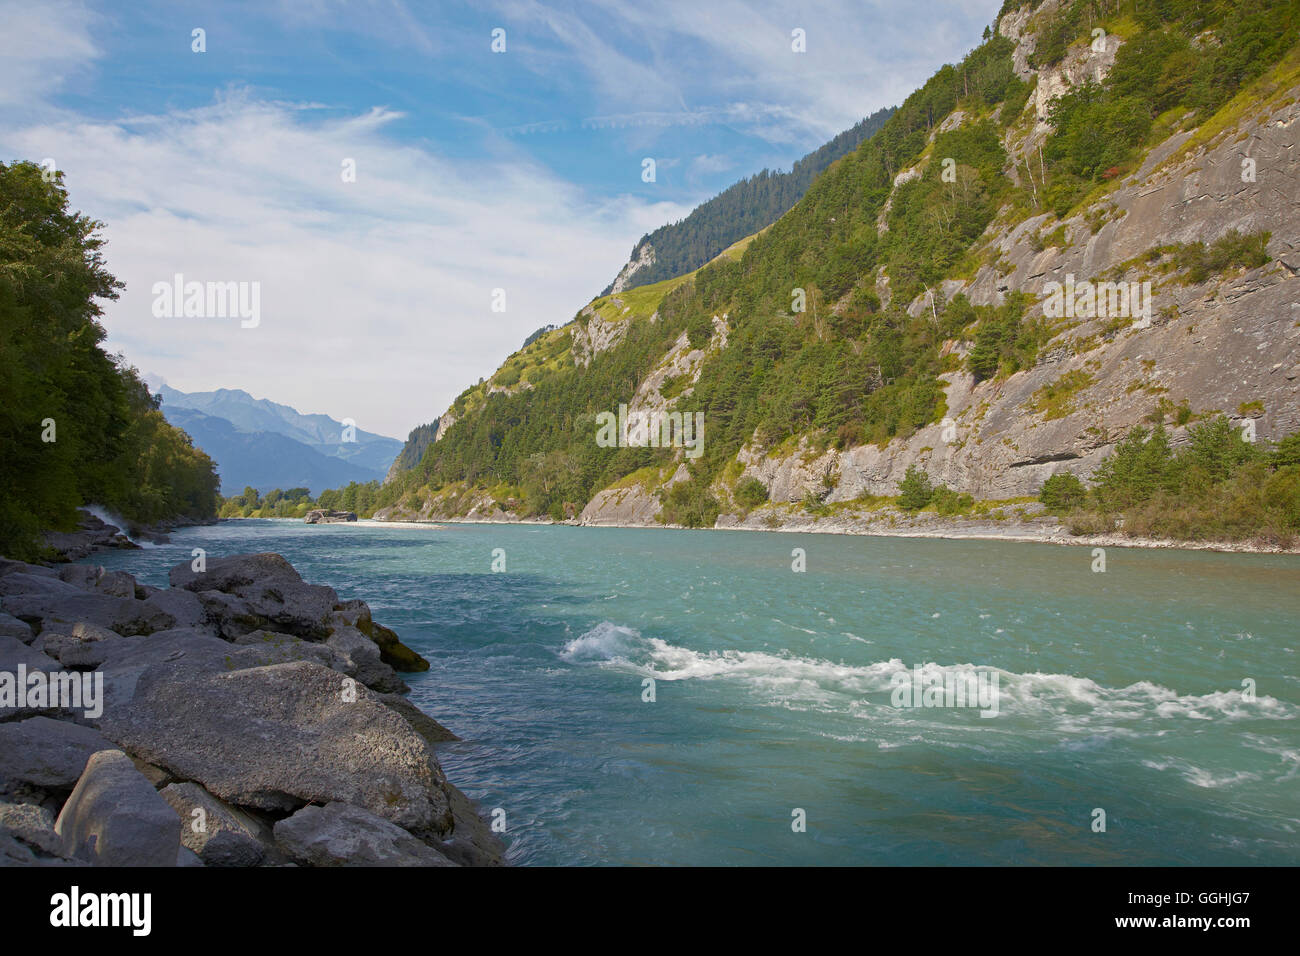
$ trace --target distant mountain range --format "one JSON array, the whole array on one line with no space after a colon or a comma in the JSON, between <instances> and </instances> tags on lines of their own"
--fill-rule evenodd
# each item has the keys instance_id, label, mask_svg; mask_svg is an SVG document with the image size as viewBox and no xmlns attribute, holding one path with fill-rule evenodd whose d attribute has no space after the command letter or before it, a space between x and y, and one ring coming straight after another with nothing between
<instances>
[{"instance_id":1,"label":"distant mountain range","mask_svg":"<svg viewBox=\"0 0 1300 956\"><path fill-rule=\"evenodd\" d=\"M291 407L255 397L237 388L187 394L164 384L154 390L162 399L162 411L170 423L188 432L196 444L217 461L223 495L237 494L249 485L264 493L274 488L308 487L313 494L354 481L382 480L404 444L400 440L348 427L324 414L303 414Z\"/></svg>"}]
</instances>

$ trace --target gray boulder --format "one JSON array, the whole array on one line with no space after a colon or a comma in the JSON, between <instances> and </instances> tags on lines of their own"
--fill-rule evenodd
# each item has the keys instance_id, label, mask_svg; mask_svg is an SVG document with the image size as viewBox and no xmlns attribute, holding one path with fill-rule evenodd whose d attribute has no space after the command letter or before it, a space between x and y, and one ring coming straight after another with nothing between
<instances>
[{"instance_id":1,"label":"gray boulder","mask_svg":"<svg viewBox=\"0 0 1300 956\"><path fill-rule=\"evenodd\" d=\"M504 866L506 847L500 836L492 831L488 821L482 817L476 804L457 788L449 785L448 792L453 815L454 825L451 834L437 845L439 849L448 859L463 866Z\"/></svg>"},{"instance_id":2,"label":"gray boulder","mask_svg":"<svg viewBox=\"0 0 1300 956\"><path fill-rule=\"evenodd\" d=\"M34 638L34 633L29 625L7 613L0 612L0 636L16 638L24 643L30 644Z\"/></svg>"},{"instance_id":3,"label":"gray boulder","mask_svg":"<svg viewBox=\"0 0 1300 956\"><path fill-rule=\"evenodd\" d=\"M325 523L340 523L357 521L357 516L354 512L344 511L337 511L322 509L315 509L308 512L304 517L304 522L308 524Z\"/></svg>"},{"instance_id":4,"label":"gray boulder","mask_svg":"<svg viewBox=\"0 0 1300 956\"><path fill-rule=\"evenodd\" d=\"M204 607L197 597L191 592L175 589L167 589L156 592L139 603L141 616L148 620L165 619L164 628L155 629L189 628L208 628Z\"/></svg>"},{"instance_id":5,"label":"gray boulder","mask_svg":"<svg viewBox=\"0 0 1300 956\"><path fill-rule=\"evenodd\" d=\"M379 647L381 660L399 672L409 672L428 671L430 663L420 655L403 644L394 632L374 621L369 606L363 601L354 599L341 603L330 617L330 628L342 626L354 627L373 641Z\"/></svg>"},{"instance_id":6,"label":"gray boulder","mask_svg":"<svg viewBox=\"0 0 1300 956\"><path fill-rule=\"evenodd\" d=\"M15 573L22 573L47 577L58 577L57 572L53 569L45 566L28 564L21 561L0 557L0 578Z\"/></svg>"},{"instance_id":7,"label":"gray boulder","mask_svg":"<svg viewBox=\"0 0 1300 956\"><path fill-rule=\"evenodd\" d=\"M413 832L439 835L449 830L452 822L442 772L427 743L402 719L361 686L349 686L345 677L317 664L304 661L175 679L151 669L141 677L129 706L105 712L104 734L133 753L185 779L199 782L210 792L230 803L268 810L294 810L309 802L341 801L361 806Z\"/></svg>"},{"instance_id":8,"label":"gray boulder","mask_svg":"<svg viewBox=\"0 0 1300 956\"><path fill-rule=\"evenodd\" d=\"M96 729L37 715L25 720L0 724L0 795L25 802L52 803L57 806L72 790L93 754L112 746Z\"/></svg>"},{"instance_id":9,"label":"gray boulder","mask_svg":"<svg viewBox=\"0 0 1300 956\"><path fill-rule=\"evenodd\" d=\"M120 750L105 750L94 754L54 825L67 855L98 866L176 866L180 846L180 818Z\"/></svg>"},{"instance_id":10,"label":"gray boulder","mask_svg":"<svg viewBox=\"0 0 1300 956\"><path fill-rule=\"evenodd\" d=\"M103 566L70 564L57 569L56 574L59 580L73 585L84 590L92 590L97 582L105 573Z\"/></svg>"},{"instance_id":11,"label":"gray boulder","mask_svg":"<svg viewBox=\"0 0 1300 956\"><path fill-rule=\"evenodd\" d=\"M410 689L397 675L393 668L382 661L379 647L361 631L353 627L341 626L334 629L324 644L336 651L345 661L345 672L370 688L381 693L403 693Z\"/></svg>"},{"instance_id":12,"label":"gray boulder","mask_svg":"<svg viewBox=\"0 0 1300 956\"><path fill-rule=\"evenodd\" d=\"M5 828L0 827L0 867L70 866L74 864L63 856L51 856L47 855L18 838Z\"/></svg>"},{"instance_id":13,"label":"gray boulder","mask_svg":"<svg viewBox=\"0 0 1300 956\"><path fill-rule=\"evenodd\" d=\"M444 855L392 823L362 808L338 802L332 802L322 806L306 806L274 826L274 836L280 848L298 864L314 866L455 866Z\"/></svg>"},{"instance_id":14,"label":"gray boulder","mask_svg":"<svg viewBox=\"0 0 1300 956\"><path fill-rule=\"evenodd\" d=\"M33 804L0 802L0 830L26 844L37 853L53 857L63 857L62 841L54 829L54 817L50 810Z\"/></svg>"},{"instance_id":15,"label":"gray boulder","mask_svg":"<svg viewBox=\"0 0 1300 956\"><path fill-rule=\"evenodd\" d=\"M205 866L254 866L262 864L267 858L269 849L273 858L277 856L270 827L246 813L217 798L193 782L172 783L160 791L161 795L176 812L182 821L181 843L197 855Z\"/></svg>"},{"instance_id":16,"label":"gray boulder","mask_svg":"<svg viewBox=\"0 0 1300 956\"><path fill-rule=\"evenodd\" d=\"M25 593L6 596L0 599L5 611L15 617L44 629L60 625L68 626L78 621L94 623L120 633L127 633L122 627L123 622L135 617L132 601L72 588L72 593L50 594Z\"/></svg>"},{"instance_id":17,"label":"gray boulder","mask_svg":"<svg viewBox=\"0 0 1300 956\"><path fill-rule=\"evenodd\" d=\"M19 664L25 664L28 670L58 670L58 664L54 659L37 649L23 642L20 638L0 634L0 670L14 674Z\"/></svg>"},{"instance_id":18,"label":"gray boulder","mask_svg":"<svg viewBox=\"0 0 1300 956\"><path fill-rule=\"evenodd\" d=\"M206 618L222 637L228 640L234 640L241 636L262 629L275 627L265 617L254 611L250 602L238 596L217 591L199 591L194 594L199 601Z\"/></svg>"},{"instance_id":19,"label":"gray boulder","mask_svg":"<svg viewBox=\"0 0 1300 956\"><path fill-rule=\"evenodd\" d=\"M0 635L0 680L5 686L0 691L0 722L18 720L40 714L52 714L60 712L59 708L50 706L48 701L43 705L37 706L29 699L24 700L23 706L19 706L19 687L20 665L25 667L24 675L37 671L48 673L59 671L59 664L53 658L22 642L19 638Z\"/></svg>"},{"instance_id":20,"label":"gray boulder","mask_svg":"<svg viewBox=\"0 0 1300 956\"><path fill-rule=\"evenodd\" d=\"M83 668L85 660L94 660L96 656L93 649L86 649L81 646L107 640L121 640L121 636L110 630L85 622L78 622L70 626L59 624L45 630L31 644L32 648L54 658L67 668Z\"/></svg>"},{"instance_id":21,"label":"gray boulder","mask_svg":"<svg viewBox=\"0 0 1300 956\"><path fill-rule=\"evenodd\" d=\"M303 660L313 661L337 671L350 674L348 659L332 647L323 644L311 642L289 635L260 629L234 638L231 643L239 647L237 655L242 667L261 666Z\"/></svg>"},{"instance_id":22,"label":"gray boulder","mask_svg":"<svg viewBox=\"0 0 1300 956\"><path fill-rule=\"evenodd\" d=\"M134 598L139 596L137 583L134 577L125 571L106 571L103 566L89 565L65 565L56 572L59 579L83 590L95 591L112 596Z\"/></svg>"},{"instance_id":23,"label":"gray boulder","mask_svg":"<svg viewBox=\"0 0 1300 956\"><path fill-rule=\"evenodd\" d=\"M241 600L216 602L209 596L204 602L209 615L225 607L222 632L228 636L239 627L242 633L261 628L315 640L324 640L329 634L327 619L340 600L332 588L306 584L290 563L278 553L261 553L208 559L204 572L194 572L190 562L181 562L169 572L171 585L201 594L215 591Z\"/></svg>"},{"instance_id":24,"label":"gray boulder","mask_svg":"<svg viewBox=\"0 0 1300 956\"><path fill-rule=\"evenodd\" d=\"M135 598L137 585L133 576L123 571L104 572L95 583L94 588L98 592L114 596Z\"/></svg>"},{"instance_id":25,"label":"gray boulder","mask_svg":"<svg viewBox=\"0 0 1300 956\"><path fill-rule=\"evenodd\" d=\"M203 630L179 627L137 637L120 637L79 644L62 650L60 660L68 669L97 669L103 673L105 718L131 701L141 675L154 668L179 680L188 675L235 669L235 647Z\"/></svg>"},{"instance_id":26,"label":"gray boulder","mask_svg":"<svg viewBox=\"0 0 1300 956\"><path fill-rule=\"evenodd\" d=\"M181 845L178 850L177 859L175 863L176 867L201 867L205 865L200 857L187 847Z\"/></svg>"},{"instance_id":27,"label":"gray boulder","mask_svg":"<svg viewBox=\"0 0 1300 956\"><path fill-rule=\"evenodd\" d=\"M21 572L7 575L0 579L0 596L29 595L69 595L81 593L83 589L61 580L57 577L39 576Z\"/></svg>"},{"instance_id":28,"label":"gray boulder","mask_svg":"<svg viewBox=\"0 0 1300 956\"><path fill-rule=\"evenodd\" d=\"M195 626L195 606L189 602L159 601L161 594L144 601L82 590L66 584L70 592L20 593L3 597L0 602L7 613L31 624L39 624L41 629L66 630L70 625L80 622L90 623L124 635L142 635L179 626ZM200 605L197 623L204 622Z\"/></svg>"}]
</instances>

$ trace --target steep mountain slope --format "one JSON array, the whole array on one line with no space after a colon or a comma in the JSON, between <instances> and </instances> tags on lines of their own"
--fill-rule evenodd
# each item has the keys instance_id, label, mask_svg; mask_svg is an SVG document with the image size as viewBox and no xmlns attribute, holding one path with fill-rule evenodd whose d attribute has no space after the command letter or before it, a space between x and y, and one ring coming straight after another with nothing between
<instances>
[{"instance_id":1,"label":"steep mountain slope","mask_svg":"<svg viewBox=\"0 0 1300 956\"><path fill-rule=\"evenodd\" d=\"M384 481L389 482L403 472L411 470L419 464L438 431L439 422L437 418L433 422L418 426L410 432L406 441L388 469Z\"/></svg>"},{"instance_id":2,"label":"steep mountain slope","mask_svg":"<svg viewBox=\"0 0 1300 956\"><path fill-rule=\"evenodd\" d=\"M887 107L872 114L793 164L789 172L765 170L737 183L694 209L684 220L660 227L640 240L614 282L602 292L602 296L679 276L699 268L733 243L768 226L793 206L821 172L837 159L857 148L860 143L875 133L895 110Z\"/></svg>"},{"instance_id":3,"label":"steep mountain slope","mask_svg":"<svg viewBox=\"0 0 1300 956\"><path fill-rule=\"evenodd\" d=\"M239 389L223 389L207 392L186 393L162 384L158 389L164 415L175 424L187 423L197 444L218 460L224 494L230 495L250 485L262 491L306 485L316 491L353 481L365 482L383 477L403 445L398 440L350 427L323 414L302 414L291 407L255 397Z\"/></svg>"},{"instance_id":4,"label":"steep mountain slope","mask_svg":"<svg viewBox=\"0 0 1300 956\"><path fill-rule=\"evenodd\" d=\"M959 64L942 68L861 147L832 165L785 216L751 240L690 275L605 296L510 358L489 381L466 391L440 421L437 439L419 466L384 489L382 516L580 516L581 521L778 526L793 520L790 504L867 514L914 467L977 499L1007 499L1034 494L1056 472L1089 476L1134 426L1162 423L1175 447L1185 444L1191 427L1220 413L1261 443L1300 429L1300 178L1295 147L1300 116L1300 2L1109 4L1047 2L1007 5L986 40ZM602 413L620 413L628 420L667 410L704 416L704 441L699 448L608 447L598 442Z\"/></svg>"}]
</instances>

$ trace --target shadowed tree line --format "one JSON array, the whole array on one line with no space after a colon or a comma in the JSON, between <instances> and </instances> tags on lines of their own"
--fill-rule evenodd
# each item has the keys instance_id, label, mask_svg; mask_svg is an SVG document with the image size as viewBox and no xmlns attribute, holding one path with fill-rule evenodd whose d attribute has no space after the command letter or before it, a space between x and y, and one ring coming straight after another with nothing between
<instances>
[{"instance_id":1,"label":"shadowed tree line","mask_svg":"<svg viewBox=\"0 0 1300 956\"><path fill-rule=\"evenodd\" d=\"M122 286L106 269L100 223L70 209L60 173L50 175L31 162L0 163L0 380L0 551L16 557L39 557L41 531L73 529L78 505L99 503L135 523L146 524L182 517L201 519L215 515L218 480L213 462L182 431L168 424L137 372L120 355L110 356L100 347L106 333L99 321L102 300L116 299Z\"/></svg>"}]
</instances>

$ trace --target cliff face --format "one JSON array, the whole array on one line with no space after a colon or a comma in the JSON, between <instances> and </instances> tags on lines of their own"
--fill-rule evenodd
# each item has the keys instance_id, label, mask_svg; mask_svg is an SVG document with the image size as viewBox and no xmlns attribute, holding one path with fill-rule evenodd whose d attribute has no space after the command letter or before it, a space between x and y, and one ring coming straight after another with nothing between
<instances>
[{"instance_id":1,"label":"cliff face","mask_svg":"<svg viewBox=\"0 0 1300 956\"><path fill-rule=\"evenodd\" d=\"M654 247L647 241L642 241L634 251L632 256L627 263L623 266L610 289L611 293L616 294L622 292L628 287L636 273L653 265L655 261Z\"/></svg>"},{"instance_id":2,"label":"cliff face","mask_svg":"<svg viewBox=\"0 0 1300 956\"><path fill-rule=\"evenodd\" d=\"M909 465L921 464L933 478L982 499L1035 495L1046 478L1060 470L1086 477L1133 426L1142 424L1160 396L1201 413L1221 411L1240 427L1251 419L1258 439L1272 439L1300 429L1300 213L1299 86L1291 86L1259 112L1202 143L1190 132L1176 134L1152 150L1138 171L1105 198L1106 223L1094 232L1087 220L1103 207L1090 207L1064 221L1063 244L1035 249L1053 217L1048 213L990 231L987 239L999 256L999 267L985 266L971 279L944 283L947 298L963 292L975 304L997 304L1012 289L1041 297L1050 282L1093 281L1118 270L1120 282L1152 281L1151 327L1108 329L1109 316L1083 320L1054 338L1042 351L1037 366L999 381L976 382L966 370L944 374L949 423L928 424L906 440L828 452L808 463L798 455L741 455L746 474L769 484L773 499L798 500L829 478L836 483L828 501L848 501L862 494L892 494ZM1271 232L1269 265L1197 284L1183 284L1177 276L1154 276L1148 263L1128 264L1153 248L1174 243L1210 242L1233 230L1244 233ZM1067 376L1089 383L1075 391L1064 415L1049 417L1034 410L1035 396ZM1242 182L1244 159L1255 159L1255 182ZM1184 440L1186 426L1170 425L1174 445ZM930 307L925 297L908 306L914 316Z\"/></svg>"},{"instance_id":3,"label":"cliff face","mask_svg":"<svg viewBox=\"0 0 1300 956\"><path fill-rule=\"evenodd\" d=\"M738 486L756 478L773 502L838 502L897 493L898 482L913 464L952 489L985 500L1035 495L1049 476L1064 471L1086 478L1132 428L1161 419L1178 446L1195 420L1220 412L1262 442L1300 430L1300 155L1300 56L1294 46L1270 70L1196 125L1190 111L1162 115L1138 158L1114 170L1069 208L1046 212L1005 200L947 278L910 301L891 303L915 319L934 315L936 330L944 307L963 295L973 307L1000 306L1016 297L1026 303L1025 319L1048 329L1031 362L1014 372L976 376L970 357L979 335L968 330L940 344L942 400L934 419L885 443L828 443L824 429L799 431L774 446L758 432L713 474L708 490L723 506L719 525L733 525L749 511L738 503ZM709 328L656 339L648 332L686 277L597 299L572 322L502 365L536 383L556 367L596 375L594 360L637 369L627 400L633 412L690 411L693 391L714 372L737 328L720 307ZM1040 35L1062 6L1050 0L1002 16L997 31L1012 45L1011 71L1028 86L1014 116L1000 117L1005 101L992 110L1005 160L999 174L1039 208L1045 177L1043 151L1055 131L1052 112L1064 94L1108 80L1125 41L1116 34L1070 44L1053 63L1039 63ZM664 496L695 470L679 448L652 468L635 466L576 504L581 523L651 524L661 517ZM875 221L883 234L893 206L914 202L916 180L935 180L936 140L990 121L967 106L933 118L927 145L910 164L888 170L893 184ZM908 288L884 263L854 277L844 292L788 320L813 328L812 348L834 339L831 329L870 288L888 309L893 288ZM1239 235L1264 240L1265 264L1195 271L1188 268L1185 249ZM463 488L422 503L421 517L510 512L480 479L478 492ZM1058 308L1067 290L1100 287L1101 298L1073 300L1064 313ZM474 418L484 406L470 402L454 410L461 420ZM742 271L766 268L737 245ZM651 361L633 360L649 341L658 349ZM869 390L885 384L878 367L867 374ZM1208 47L1219 41L1210 34L1193 40Z\"/></svg>"}]
</instances>

